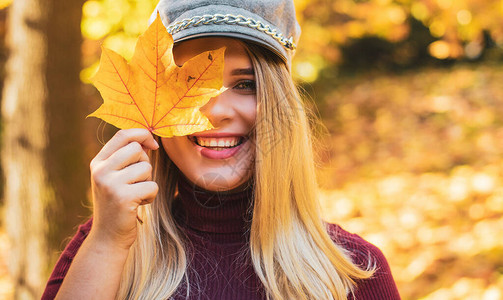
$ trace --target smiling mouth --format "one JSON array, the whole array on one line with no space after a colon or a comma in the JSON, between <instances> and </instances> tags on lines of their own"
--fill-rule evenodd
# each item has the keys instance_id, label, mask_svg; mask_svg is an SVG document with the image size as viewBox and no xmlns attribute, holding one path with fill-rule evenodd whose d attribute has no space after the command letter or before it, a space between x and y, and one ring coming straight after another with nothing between
<instances>
[{"instance_id":1,"label":"smiling mouth","mask_svg":"<svg viewBox=\"0 0 503 300\"><path fill-rule=\"evenodd\" d=\"M211 138L192 136L188 136L189 140L190 140L197 145L201 147L207 148L212 150L221 151L223 150L237 147L243 143L247 138L243 136L239 136L220 138Z\"/></svg>"}]
</instances>

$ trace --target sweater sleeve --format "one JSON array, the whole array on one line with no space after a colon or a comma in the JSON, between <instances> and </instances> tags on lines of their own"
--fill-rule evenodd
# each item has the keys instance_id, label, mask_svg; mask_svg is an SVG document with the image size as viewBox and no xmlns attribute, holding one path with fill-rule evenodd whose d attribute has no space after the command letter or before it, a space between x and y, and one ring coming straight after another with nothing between
<instances>
[{"instance_id":1,"label":"sweater sleeve","mask_svg":"<svg viewBox=\"0 0 503 300\"><path fill-rule=\"evenodd\" d=\"M63 280L66 275L71 264L78 250L90 231L92 223L92 218L85 223L80 225L77 232L68 244L62 253L58 260L48 281L44 292L41 299L44 300L51 300L55 298L57 293L58 292Z\"/></svg>"},{"instance_id":2,"label":"sweater sleeve","mask_svg":"<svg viewBox=\"0 0 503 300\"><path fill-rule=\"evenodd\" d=\"M397 300L401 299L395 282L392 275L391 270L387 261L381 250L374 245L368 242L359 236L346 231L336 224L328 224L328 230L333 240L344 248L349 251L354 263L364 269L375 266L375 272L371 278L357 281L354 293L354 297L350 295L347 299L352 300Z\"/></svg>"}]
</instances>

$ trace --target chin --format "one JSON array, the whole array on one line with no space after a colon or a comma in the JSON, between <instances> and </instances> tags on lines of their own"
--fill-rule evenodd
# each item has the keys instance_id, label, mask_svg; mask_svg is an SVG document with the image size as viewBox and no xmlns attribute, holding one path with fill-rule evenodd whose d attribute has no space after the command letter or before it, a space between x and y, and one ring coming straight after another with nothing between
<instances>
[{"instance_id":1,"label":"chin","mask_svg":"<svg viewBox=\"0 0 503 300\"><path fill-rule=\"evenodd\" d=\"M225 172L209 171L204 173L196 174L185 175L186 178L195 185L196 185L200 188L210 191L220 192L223 191L239 191L244 189L248 186L248 182L251 176L250 171L243 177L238 175L235 171L231 170L231 174L225 174Z\"/></svg>"},{"instance_id":2,"label":"chin","mask_svg":"<svg viewBox=\"0 0 503 300\"><path fill-rule=\"evenodd\" d=\"M202 156L199 152L195 150L191 141L185 137L174 137L176 138L163 139L163 146L172 162L176 165L184 177L195 186L210 191L236 191L245 189L252 174L254 160L248 148L243 151L244 156L238 157L233 157L225 160L209 159Z\"/></svg>"}]
</instances>

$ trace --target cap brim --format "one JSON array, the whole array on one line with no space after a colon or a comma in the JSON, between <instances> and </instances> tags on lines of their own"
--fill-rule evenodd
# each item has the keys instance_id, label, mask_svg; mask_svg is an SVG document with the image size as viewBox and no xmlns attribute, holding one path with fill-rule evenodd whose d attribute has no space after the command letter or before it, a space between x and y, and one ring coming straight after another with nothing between
<instances>
[{"instance_id":1,"label":"cap brim","mask_svg":"<svg viewBox=\"0 0 503 300\"><path fill-rule=\"evenodd\" d=\"M233 32L202 32L179 38L174 41L175 44L184 41L197 38L208 37L228 37L242 39L259 45L269 50L276 55L286 62L288 61L286 57L276 49L270 46L263 41L257 38L244 34L237 33Z\"/></svg>"}]
</instances>

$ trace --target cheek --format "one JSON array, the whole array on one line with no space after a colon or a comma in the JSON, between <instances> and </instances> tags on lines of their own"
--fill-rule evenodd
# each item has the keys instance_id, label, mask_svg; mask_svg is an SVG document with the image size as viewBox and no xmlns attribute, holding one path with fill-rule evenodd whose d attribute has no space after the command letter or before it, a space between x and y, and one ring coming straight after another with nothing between
<instances>
[{"instance_id":1,"label":"cheek","mask_svg":"<svg viewBox=\"0 0 503 300\"><path fill-rule=\"evenodd\" d=\"M248 122L252 124L255 124L257 117L257 108L255 103L253 106L253 107L252 111L249 113Z\"/></svg>"},{"instance_id":2,"label":"cheek","mask_svg":"<svg viewBox=\"0 0 503 300\"><path fill-rule=\"evenodd\" d=\"M194 179L200 177L200 165L201 163L196 153L193 149L191 142L187 140L187 137L183 136L182 137L164 138L162 139L162 143L164 150L170 159L184 175L194 182Z\"/></svg>"},{"instance_id":3,"label":"cheek","mask_svg":"<svg viewBox=\"0 0 503 300\"><path fill-rule=\"evenodd\" d=\"M168 155L172 150L176 149L177 145L176 141L174 139L168 138L161 138L161 141L164 149Z\"/></svg>"},{"instance_id":4,"label":"cheek","mask_svg":"<svg viewBox=\"0 0 503 300\"><path fill-rule=\"evenodd\" d=\"M257 102L254 95L254 97L253 98L243 102L240 108L240 113L244 120L250 128L253 127L256 121L257 117Z\"/></svg>"},{"instance_id":5,"label":"cheek","mask_svg":"<svg viewBox=\"0 0 503 300\"><path fill-rule=\"evenodd\" d=\"M186 141L182 140L183 139L181 138L186 139L186 137L176 137L172 138L163 138L161 139L164 150L171 160L177 165L183 161L184 160L180 159L184 157L184 149L186 149Z\"/></svg>"}]
</instances>

